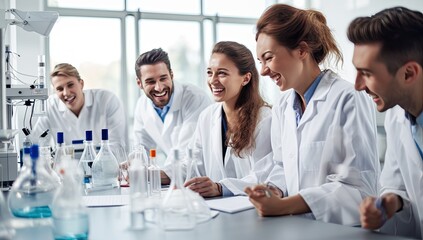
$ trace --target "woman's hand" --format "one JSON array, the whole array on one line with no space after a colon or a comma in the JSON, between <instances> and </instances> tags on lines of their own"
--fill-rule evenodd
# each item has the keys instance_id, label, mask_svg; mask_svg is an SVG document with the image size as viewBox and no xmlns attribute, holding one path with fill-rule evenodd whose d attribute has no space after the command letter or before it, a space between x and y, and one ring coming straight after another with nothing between
<instances>
[{"instance_id":1,"label":"woman's hand","mask_svg":"<svg viewBox=\"0 0 423 240\"><path fill-rule=\"evenodd\" d=\"M201 196L206 197L210 197L221 196L222 194L221 185L218 183L213 182L210 178L206 177L196 177L187 181L184 185L186 187L200 194Z\"/></svg>"}]
</instances>

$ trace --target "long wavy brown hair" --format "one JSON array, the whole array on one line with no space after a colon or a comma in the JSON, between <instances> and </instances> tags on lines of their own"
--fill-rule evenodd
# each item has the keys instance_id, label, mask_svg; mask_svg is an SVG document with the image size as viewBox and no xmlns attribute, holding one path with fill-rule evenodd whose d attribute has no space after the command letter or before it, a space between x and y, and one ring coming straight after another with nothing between
<instances>
[{"instance_id":1,"label":"long wavy brown hair","mask_svg":"<svg viewBox=\"0 0 423 240\"><path fill-rule=\"evenodd\" d=\"M247 85L242 87L240 94L235 104L235 111L237 111L237 119L232 126L229 127L226 136L226 145L232 147L238 157L241 157L250 150L255 147L254 133L258 122L260 107L265 106L271 107L262 98L259 91L259 76L252 53L248 48L243 45L236 42L228 41L217 42L212 50L212 54L217 53L223 54L231 60L238 69L241 76L251 72L251 78Z\"/></svg>"}]
</instances>

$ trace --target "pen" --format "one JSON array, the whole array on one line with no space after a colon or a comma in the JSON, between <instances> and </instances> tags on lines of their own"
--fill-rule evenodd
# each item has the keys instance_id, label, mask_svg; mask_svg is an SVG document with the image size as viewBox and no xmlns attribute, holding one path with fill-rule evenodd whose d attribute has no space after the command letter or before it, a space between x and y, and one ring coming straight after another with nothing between
<instances>
[{"instance_id":1,"label":"pen","mask_svg":"<svg viewBox=\"0 0 423 240\"><path fill-rule=\"evenodd\" d=\"M268 182L269 183L265 183L261 184L263 185L267 188L263 190L264 193L267 198L270 198L272 194L271 193L269 189L269 187L270 183Z\"/></svg>"},{"instance_id":2,"label":"pen","mask_svg":"<svg viewBox=\"0 0 423 240\"><path fill-rule=\"evenodd\" d=\"M387 216L386 211L382 204L382 197L380 197L376 199L375 203L375 207L379 210L381 211L382 215L382 220L383 224L387 219Z\"/></svg>"}]
</instances>

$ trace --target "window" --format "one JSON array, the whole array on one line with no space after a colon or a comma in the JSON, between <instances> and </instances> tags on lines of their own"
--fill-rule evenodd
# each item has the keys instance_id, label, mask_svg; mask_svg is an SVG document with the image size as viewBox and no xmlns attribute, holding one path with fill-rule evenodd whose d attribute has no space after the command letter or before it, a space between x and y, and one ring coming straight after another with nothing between
<instances>
[{"instance_id":1,"label":"window","mask_svg":"<svg viewBox=\"0 0 423 240\"><path fill-rule=\"evenodd\" d=\"M196 22L168 21L155 20L141 20L140 23L140 37L139 35L141 53L148 51L154 48L161 48L165 51L168 52L174 76L175 81L186 82L196 85L200 85L205 73L199 68L201 59L200 50L200 24Z\"/></svg>"},{"instance_id":2,"label":"window","mask_svg":"<svg viewBox=\"0 0 423 240\"><path fill-rule=\"evenodd\" d=\"M90 1L84 0L48 0L48 6L52 7L67 8L77 8L88 9L109 10L124 10L124 1L122 0L88 0Z\"/></svg>"},{"instance_id":3,"label":"window","mask_svg":"<svg viewBox=\"0 0 423 240\"><path fill-rule=\"evenodd\" d=\"M120 19L77 17L63 17L62 15L50 34L50 54L51 70L56 64L64 62L69 63L76 67L80 73L82 79L84 79L85 89L96 88L102 88L111 90L121 97L120 93L122 82L120 78L121 70L121 56Z\"/></svg>"}]
</instances>

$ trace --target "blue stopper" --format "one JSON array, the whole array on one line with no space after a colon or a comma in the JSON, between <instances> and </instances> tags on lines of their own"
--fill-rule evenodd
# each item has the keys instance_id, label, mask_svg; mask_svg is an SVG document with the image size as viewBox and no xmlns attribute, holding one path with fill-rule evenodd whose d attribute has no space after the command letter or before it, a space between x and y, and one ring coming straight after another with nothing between
<instances>
[{"instance_id":1,"label":"blue stopper","mask_svg":"<svg viewBox=\"0 0 423 240\"><path fill-rule=\"evenodd\" d=\"M74 145L75 144L83 144L83 140L72 140L72 144Z\"/></svg>"},{"instance_id":2,"label":"blue stopper","mask_svg":"<svg viewBox=\"0 0 423 240\"><path fill-rule=\"evenodd\" d=\"M30 155L31 159L38 159L39 155L39 146L37 144L33 144L35 145L32 145L30 151Z\"/></svg>"},{"instance_id":3,"label":"blue stopper","mask_svg":"<svg viewBox=\"0 0 423 240\"><path fill-rule=\"evenodd\" d=\"M64 143L64 136L63 132L57 132L57 143L61 144Z\"/></svg>"},{"instance_id":4,"label":"blue stopper","mask_svg":"<svg viewBox=\"0 0 423 240\"><path fill-rule=\"evenodd\" d=\"M102 140L108 140L108 129L102 129Z\"/></svg>"},{"instance_id":5,"label":"blue stopper","mask_svg":"<svg viewBox=\"0 0 423 240\"><path fill-rule=\"evenodd\" d=\"M91 130L87 130L86 133L86 141L92 141L92 131Z\"/></svg>"},{"instance_id":6,"label":"blue stopper","mask_svg":"<svg viewBox=\"0 0 423 240\"><path fill-rule=\"evenodd\" d=\"M31 150L31 148L27 147L23 149L24 154L30 154Z\"/></svg>"}]
</instances>

